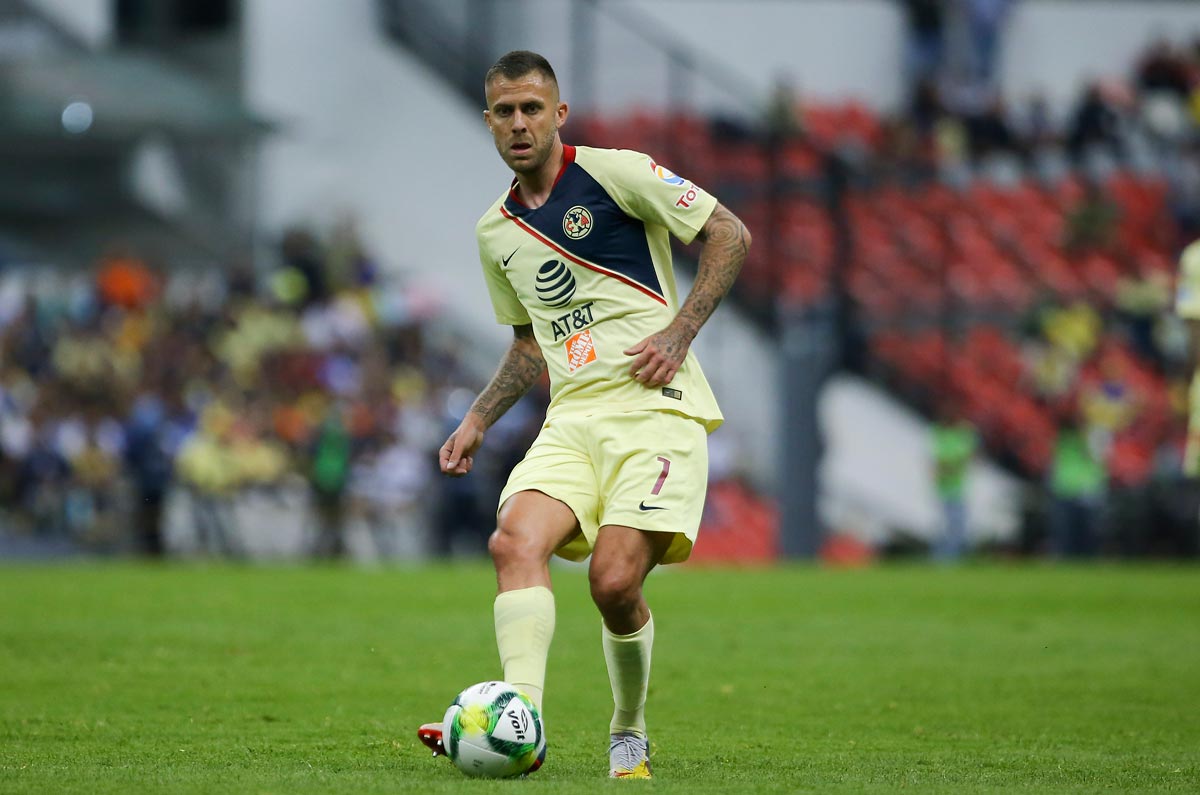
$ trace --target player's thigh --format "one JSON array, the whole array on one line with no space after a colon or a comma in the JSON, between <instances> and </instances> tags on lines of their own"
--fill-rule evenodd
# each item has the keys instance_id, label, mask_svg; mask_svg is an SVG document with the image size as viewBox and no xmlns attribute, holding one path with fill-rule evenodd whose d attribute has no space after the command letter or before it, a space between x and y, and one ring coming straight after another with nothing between
<instances>
[{"instance_id":1,"label":"player's thigh","mask_svg":"<svg viewBox=\"0 0 1200 795\"><path fill-rule=\"evenodd\" d=\"M552 544L551 551L571 548L572 541L580 535L579 527L595 529L595 517L599 498L594 471L577 429L567 422L548 421L523 459L513 470L501 494L497 520L498 534L521 534L536 533L539 539Z\"/></svg>"},{"instance_id":2,"label":"player's thigh","mask_svg":"<svg viewBox=\"0 0 1200 795\"><path fill-rule=\"evenodd\" d=\"M557 549L579 533L579 523L572 508L562 501L537 490L529 489L516 492L507 498L499 509L497 520L497 533L491 546L504 543L517 544L547 559Z\"/></svg>"}]
</instances>

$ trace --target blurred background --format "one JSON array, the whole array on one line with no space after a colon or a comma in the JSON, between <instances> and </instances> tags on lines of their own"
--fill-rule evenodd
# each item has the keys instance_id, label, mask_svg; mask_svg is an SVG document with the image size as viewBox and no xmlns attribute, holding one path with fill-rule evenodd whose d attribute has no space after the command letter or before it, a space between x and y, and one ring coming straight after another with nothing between
<instances>
[{"instance_id":1,"label":"blurred background","mask_svg":"<svg viewBox=\"0 0 1200 795\"><path fill-rule=\"evenodd\" d=\"M500 53L526 47L550 58L571 111L565 142L639 150L714 193L747 223L756 241L735 291L695 344L728 419L714 436L705 527L693 559L748 563L798 556L854 565L882 557L1195 557L1200 546L1200 487L1181 475L1190 370L1186 328L1172 313L1178 251L1200 233L1200 3L1174 0L0 0L0 557L147 556L400 561L483 555L501 484L539 429L548 390L540 386L492 428L471 478L441 479L435 452L490 376L511 332L494 324L477 262L473 224L510 180L482 121L482 75ZM694 274L695 246L676 251L680 275Z\"/></svg>"}]
</instances>

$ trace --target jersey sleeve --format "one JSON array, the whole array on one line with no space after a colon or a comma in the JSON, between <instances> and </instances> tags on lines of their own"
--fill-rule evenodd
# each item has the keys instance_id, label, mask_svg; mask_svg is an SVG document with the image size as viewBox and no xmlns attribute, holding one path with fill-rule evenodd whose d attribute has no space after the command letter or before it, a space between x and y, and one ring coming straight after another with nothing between
<instances>
[{"instance_id":1,"label":"jersey sleeve","mask_svg":"<svg viewBox=\"0 0 1200 795\"><path fill-rule=\"evenodd\" d=\"M530 316L521 303L514 289L500 266L480 240L479 247L479 258L497 322L506 325L527 325L532 322Z\"/></svg>"},{"instance_id":2,"label":"jersey sleeve","mask_svg":"<svg viewBox=\"0 0 1200 795\"><path fill-rule=\"evenodd\" d=\"M626 213L643 221L663 226L684 243L692 242L716 207L717 199L682 176L677 175L645 154L629 150L612 150L606 158L598 162L593 174Z\"/></svg>"},{"instance_id":3,"label":"jersey sleeve","mask_svg":"<svg viewBox=\"0 0 1200 795\"><path fill-rule=\"evenodd\" d=\"M1184 319L1200 320L1200 240L1186 247L1181 254L1176 290L1175 305L1177 314Z\"/></svg>"}]
</instances>

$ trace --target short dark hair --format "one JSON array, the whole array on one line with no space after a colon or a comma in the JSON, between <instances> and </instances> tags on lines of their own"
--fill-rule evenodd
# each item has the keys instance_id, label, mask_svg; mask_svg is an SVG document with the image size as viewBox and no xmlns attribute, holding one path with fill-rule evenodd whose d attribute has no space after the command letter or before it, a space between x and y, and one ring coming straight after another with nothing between
<instances>
[{"instance_id":1,"label":"short dark hair","mask_svg":"<svg viewBox=\"0 0 1200 795\"><path fill-rule=\"evenodd\" d=\"M511 51L500 57L485 75L485 86L491 85L492 81L501 77L509 79L515 79L533 72L539 72L557 85L557 79L552 67L546 58L539 54L528 50Z\"/></svg>"}]
</instances>

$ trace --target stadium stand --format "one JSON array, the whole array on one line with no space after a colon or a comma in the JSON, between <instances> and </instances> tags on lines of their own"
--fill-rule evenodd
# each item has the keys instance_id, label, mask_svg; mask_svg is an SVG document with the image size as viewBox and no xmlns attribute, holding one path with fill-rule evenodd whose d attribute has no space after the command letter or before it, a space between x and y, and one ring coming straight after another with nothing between
<instances>
[{"instance_id":1,"label":"stadium stand","mask_svg":"<svg viewBox=\"0 0 1200 795\"><path fill-rule=\"evenodd\" d=\"M1163 481L1179 491L1178 457L1182 449L1186 370L1179 326L1170 309L1176 252L1195 234L1193 144L1200 128L1190 100L1200 88L1200 53L1155 42L1129 81L1100 83L1085 90L1064 130L1007 131L1002 152L997 152L980 117L1003 110L960 107L938 97L933 122L922 127L917 112L884 119L858 103L797 104L784 134L730 125L727 120L672 116L640 109L625 117L589 118L574 127L585 142L642 149L714 188L769 244L751 252L737 289L741 300L769 323L778 304L816 305L846 295L848 311L868 348L867 372L931 414L938 400L952 399L979 429L989 452L1035 484L1052 475L1058 431L1068 416L1080 411L1101 455L1115 501ZM1163 116L1183 121L1167 135L1156 120ZM1098 114L1115 122L1099 130Z\"/></svg>"},{"instance_id":2,"label":"stadium stand","mask_svg":"<svg viewBox=\"0 0 1200 795\"><path fill-rule=\"evenodd\" d=\"M261 530L239 526L236 506L268 492L302 529L288 554L340 555L346 553L345 525L368 523L379 554L429 554L438 544L434 451L442 442L443 406L457 390L475 383L437 319L443 309L434 298L382 278L346 224L325 235L295 229L286 236L279 264L258 281L247 271L160 270L127 251L105 257L89 272L39 268L9 268L0 278L0 462L4 474L0 508L9 541L46 541L90 551L197 552L239 556L288 546L253 536ZM509 425L496 432L497 456L506 461L527 445L530 429ZM499 493L495 474L482 473L480 491Z\"/></svg>"},{"instance_id":3,"label":"stadium stand","mask_svg":"<svg viewBox=\"0 0 1200 795\"><path fill-rule=\"evenodd\" d=\"M466 343L448 330L441 300L382 276L345 221L329 231L293 229L285 236L277 266L258 279L246 271L161 270L127 250L113 250L88 271L8 267L0 279L0 544L9 554L128 553L245 557L352 556L365 560L483 553L499 488L540 427L549 386L537 388L489 432L489 455L470 479L451 481L436 476L436 451L481 383L460 355ZM717 480L706 523L714 529L712 549L721 558L762 561L774 558L777 524L765 502L745 484Z\"/></svg>"},{"instance_id":4,"label":"stadium stand","mask_svg":"<svg viewBox=\"0 0 1200 795\"><path fill-rule=\"evenodd\" d=\"M948 399L974 423L989 454L1035 486L1053 478L1063 426L1080 416L1101 453L1110 495L1139 503L1131 510L1170 512L1177 523L1195 500L1179 477L1185 374L1181 329L1170 313L1172 269L1180 245L1200 232L1200 52L1154 41L1126 80L1098 82L1081 93L1065 125L1040 117L1037 104L1012 110L1001 96L971 97L928 82L916 84L910 107L891 117L860 102L790 97L785 85L759 121L702 113L692 107L635 107L624 114L573 114L571 140L640 149L714 191L756 232L737 292L743 309L774 331L781 308L835 306L841 335L842 367L861 372L929 415ZM418 491L427 475L409 454L440 432L441 415L457 387L479 377L442 338L437 309L403 289L377 290L334 240L328 250L311 235L290 238L279 268L256 286L234 271L214 282L187 270L168 277L145 267L135 248L106 256L102 266L87 276L9 269L3 277L3 507L16 523L115 549L119 510L133 513L137 489L157 507L153 452L158 433L169 435L172 460L199 507L190 513L194 539L208 526L207 543L226 552L221 518L231 513L210 497L303 481L303 503L312 505L313 551L337 553L342 542L327 530L353 502L360 518L386 491ZM778 544L778 511L744 482L731 479L715 486L706 520L714 531L697 556L774 556ZM383 414L418 405L423 418L404 425L440 429L421 442L396 441L384 429L391 421L363 406L368 372L409 397L384 399ZM206 296L236 296L241 303L226 305L173 303L194 288ZM270 125L234 112L235 126L250 139L266 133ZM515 454L527 432L518 416L499 460ZM441 522L436 508L424 507L412 526ZM190 377L145 362L188 362ZM478 68L463 69L463 83L476 91ZM62 393L35 411L30 395ZM454 499L486 504L488 493L459 494ZM1029 533L1045 537L1045 520L1032 519ZM386 484L388 470L403 473L407 481ZM218 462L232 458L248 466L245 472ZM241 383L260 370L265 384ZM394 467L371 466L389 455Z\"/></svg>"}]
</instances>

